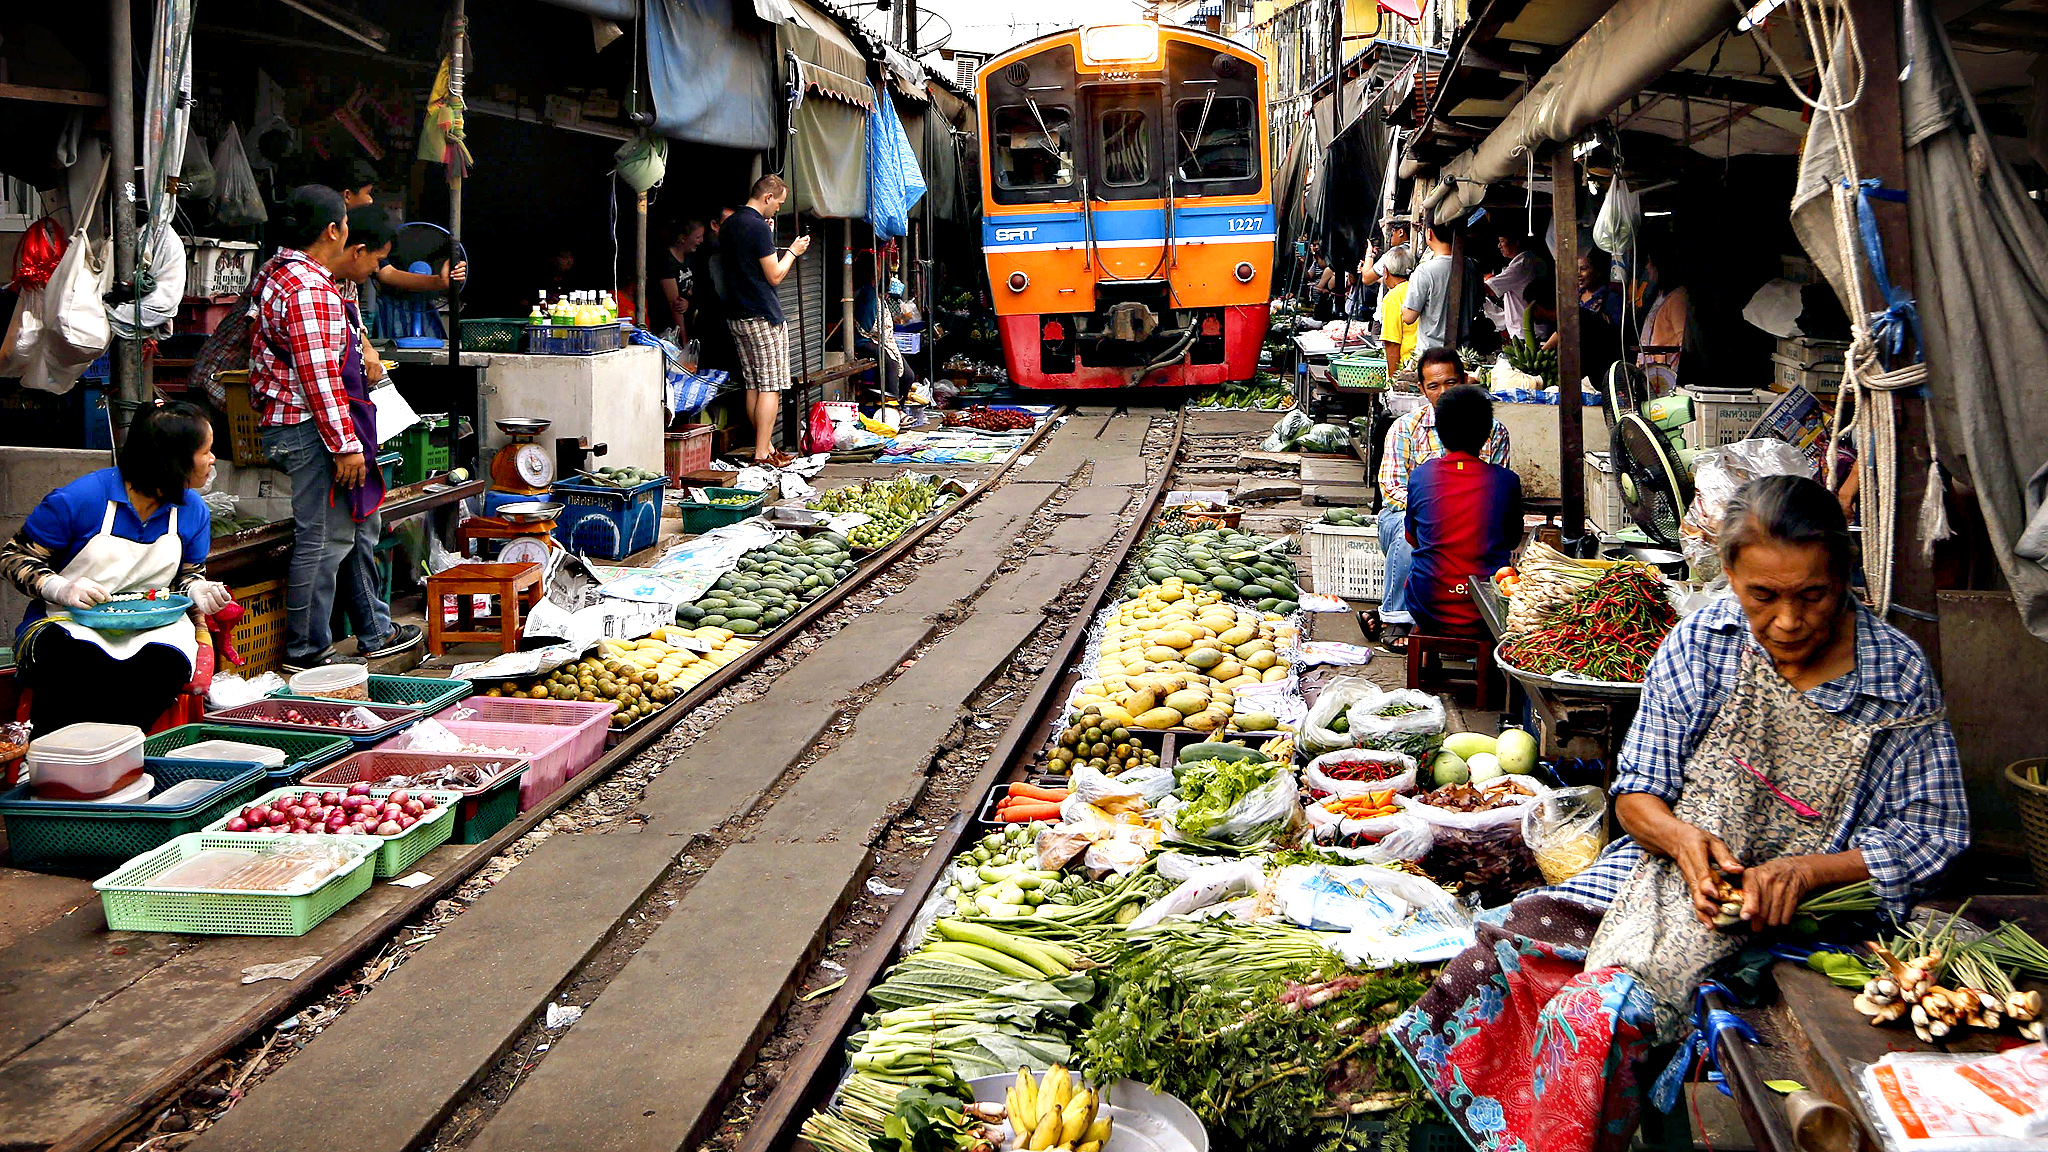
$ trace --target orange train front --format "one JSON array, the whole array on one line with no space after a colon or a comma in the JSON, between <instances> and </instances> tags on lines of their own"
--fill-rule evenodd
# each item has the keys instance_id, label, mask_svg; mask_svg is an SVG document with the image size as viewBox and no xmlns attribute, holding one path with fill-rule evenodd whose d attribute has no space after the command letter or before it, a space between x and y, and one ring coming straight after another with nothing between
<instances>
[{"instance_id":1,"label":"orange train front","mask_svg":"<svg viewBox=\"0 0 2048 1152\"><path fill-rule=\"evenodd\" d=\"M1147 23L1087 27L1043 37L991 59L977 75L984 205L983 243L1008 370L1018 387L1036 389L1212 385L1252 379L1268 324L1275 226L1266 152L1267 129L1262 61L1238 44L1200 31Z\"/></svg>"}]
</instances>

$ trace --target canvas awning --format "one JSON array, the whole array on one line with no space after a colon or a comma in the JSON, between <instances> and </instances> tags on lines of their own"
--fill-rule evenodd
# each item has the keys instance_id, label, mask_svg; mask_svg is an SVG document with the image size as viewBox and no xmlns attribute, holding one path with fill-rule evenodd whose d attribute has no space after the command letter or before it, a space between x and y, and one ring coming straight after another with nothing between
<instances>
[{"instance_id":1,"label":"canvas awning","mask_svg":"<svg viewBox=\"0 0 2048 1152\"><path fill-rule=\"evenodd\" d=\"M656 117L655 129L664 136L688 142L751 150L768 150L776 141L775 95L768 36L751 14L743 15L732 0L645 0L648 77Z\"/></svg>"},{"instance_id":2,"label":"canvas awning","mask_svg":"<svg viewBox=\"0 0 2048 1152\"><path fill-rule=\"evenodd\" d=\"M1442 170L1439 186L1430 193L1429 206L1448 204L1453 211L1464 211L1482 202L1486 186L1526 171L1526 153L1542 144L1570 140L1669 71L1735 23L1741 13L1726 0L1620 0L1580 36L1479 145L1453 158Z\"/></svg>"},{"instance_id":3,"label":"canvas awning","mask_svg":"<svg viewBox=\"0 0 2048 1152\"><path fill-rule=\"evenodd\" d=\"M795 56L798 70L806 95L823 96L866 111L873 110L872 91L866 79L867 61L859 49L831 18L801 0L784 0L793 5L795 18L777 26L778 45L783 52Z\"/></svg>"}]
</instances>

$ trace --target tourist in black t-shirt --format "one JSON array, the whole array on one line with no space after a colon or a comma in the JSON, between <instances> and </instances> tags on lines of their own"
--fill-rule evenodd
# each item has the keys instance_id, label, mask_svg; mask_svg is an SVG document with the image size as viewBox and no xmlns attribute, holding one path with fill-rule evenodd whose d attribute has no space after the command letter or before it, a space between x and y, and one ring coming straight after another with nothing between
<instances>
[{"instance_id":1,"label":"tourist in black t-shirt","mask_svg":"<svg viewBox=\"0 0 2048 1152\"><path fill-rule=\"evenodd\" d=\"M755 427L754 460L780 468L794 461L794 457L774 450L773 440L780 395L790 384L788 334L776 289L810 245L809 235L798 236L786 250L778 250L773 219L787 198L788 188L781 178L770 173L754 181L748 201L727 220L721 230L720 255L726 274L726 308L743 371L748 413Z\"/></svg>"}]
</instances>

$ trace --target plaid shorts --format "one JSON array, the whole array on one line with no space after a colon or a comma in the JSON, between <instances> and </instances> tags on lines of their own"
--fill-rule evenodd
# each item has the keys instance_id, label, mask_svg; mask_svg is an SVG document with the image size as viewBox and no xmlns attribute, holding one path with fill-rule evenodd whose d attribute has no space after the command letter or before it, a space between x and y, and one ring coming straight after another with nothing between
<instances>
[{"instance_id":1,"label":"plaid shorts","mask_svg":"<svg viewBox=\"0 0 2048 1152\"><path fill-rule=\"evenodd\" d=\"M790 364L786 324L774 323L762 317L733 318L728 322L736 343L746 390L779 393L790 385Z\"/></svg>"}]
</instances>

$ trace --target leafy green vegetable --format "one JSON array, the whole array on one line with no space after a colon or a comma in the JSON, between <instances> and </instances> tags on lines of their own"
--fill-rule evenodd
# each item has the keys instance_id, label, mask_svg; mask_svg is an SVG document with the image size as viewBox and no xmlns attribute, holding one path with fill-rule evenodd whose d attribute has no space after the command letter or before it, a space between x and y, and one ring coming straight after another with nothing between
<instances>
[{"instance_id":1,"label":"leafy green vegetable","mask_svg":"<svg viewBox=\"0 0 2048 1152\"><path fill-rule=\"evenodd\" d=\"M884 1137L870 1139L872 1152L954 1152L973 1143L972 1128L954 1098L936 1094L924 1088L913 1086L898 1093L892 1115L884 1124Z\"/></svg>"},{"instance_id":2,"label":"leafy green vegetable","mask_svg":"<svg viewBox=\"0 0 2048 1152\"><path fill-rule=\"evenodd\" d=\"M1203 760L1176 766L1177 792L1184 803L1174 814L1174 825L1184 835L1202 835L1222 821L1230 809L1252 792L1272 780L1280 764L1239 760Z\"/></svg>"}]
</instances>

